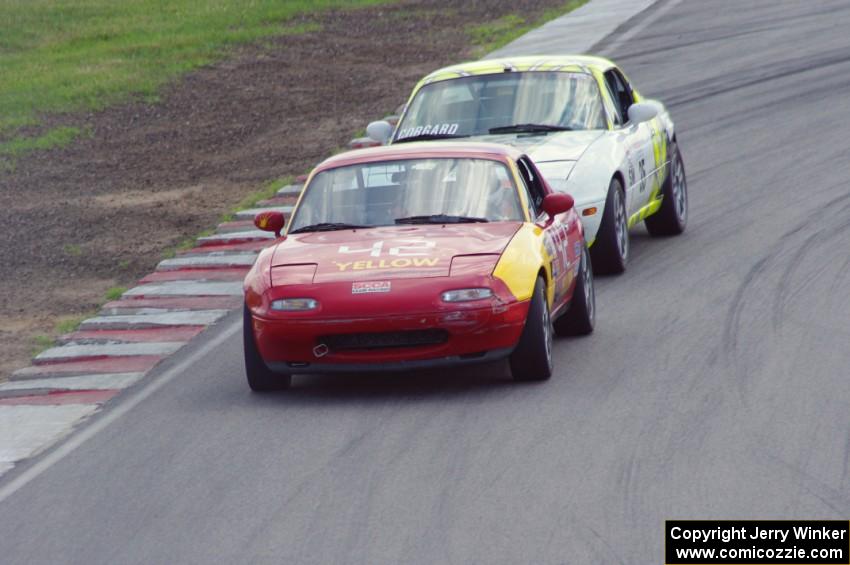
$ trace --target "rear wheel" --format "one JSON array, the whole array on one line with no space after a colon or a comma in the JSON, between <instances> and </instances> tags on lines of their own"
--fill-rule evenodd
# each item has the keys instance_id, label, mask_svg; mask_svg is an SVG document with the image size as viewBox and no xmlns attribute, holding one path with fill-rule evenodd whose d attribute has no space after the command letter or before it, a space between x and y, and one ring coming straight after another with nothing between
<instances>
[{"instance_id":1,"label":"rear wheel","mask_svg":"<svg viewBox=\"0 0 850 565\"><path fill-rule=\"evenodd\" d=\"M593 272L587 248L583 247L578 276L569 309L553 323L556 334L560 336L569 335L586 335L592 333L595 325L595 288L593 280Z\"/></svg>"},{"instance_id":2,"label":"rear wheel","mask_svg":"<svg viewBox=\"0 0 850 565\"><path fill-rule=\"evenodd\" d=\"M291 383L291 375L275 373L268 368L261 356L257 347L252 322L251 314L246 304L243 310L243 338L246 375L249 386L253 391L260 392L287 389Z\"/></svg>"},{"instance_id":3,"label":"rear wheel","mask_svg":"<svg viewBox=\"0 0 850 565\"><path fill-rule=\"evenodd\" d=\"M542 278L538 278L530 303L525 325L518 344L510 357L511 372L514 379L520 381L542 381L550 378L553 370L552 353L553 332L548 303L545 294L545 284Z\"/></svg>"},{"instance_id":4,"label":"rear wheel","mask_svg":"<svg viewBox=\"0 0 850 565\"><path fill-rule=\"evenodd\" d=\"M671 152L670 172L662 188L663 199L661 207L658 212L646 218L645 224L650 234L654 236L668 236L681 234L685 229L687 222L688 209L687 186L684 165L677 145L673 143L670 148Z\"/></svg>"},{"instance_id":5,"label":"rear wheel","mask_svg":"<svg viewBox=\"0 0 850 565\"><path fill-rule=\"evenodd\" d=\"M601 221L596 238L591 248L591 254L594 272L601 274L618 274L625 271L629 253L629 237L625 195L621 182L616 177L611 180Z\"/></svg>"}]
</instances>

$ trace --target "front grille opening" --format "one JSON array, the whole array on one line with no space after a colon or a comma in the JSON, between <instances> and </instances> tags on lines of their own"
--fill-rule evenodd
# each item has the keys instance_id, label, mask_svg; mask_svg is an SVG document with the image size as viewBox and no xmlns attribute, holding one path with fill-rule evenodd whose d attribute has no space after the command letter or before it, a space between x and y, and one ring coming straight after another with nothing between
<instances>
[{"instance_id":1,"label":"front grille opening","mask_svg":"<svg viewBox=\"0 0 850 565\"><path fill-rule=\"evenodd\" d=\"M332 352L397 348L426 346L442 344L448 342L448 332L441 329L370 333L338 334L318 337L317 343L327 345Z\"/></svg>"}]
</instances>

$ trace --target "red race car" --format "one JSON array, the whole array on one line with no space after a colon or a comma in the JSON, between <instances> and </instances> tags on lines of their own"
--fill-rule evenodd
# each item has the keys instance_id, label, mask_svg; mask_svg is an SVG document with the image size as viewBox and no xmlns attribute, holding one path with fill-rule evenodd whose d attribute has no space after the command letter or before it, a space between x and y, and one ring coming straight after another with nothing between
<instances>
[{"instance_id":1,"label":"red race car","mask_svg":"<svg viewBox=\"0 0 850 565\"><path fill-rule=\"evenodd\" d=\"M463 142L428 142L352 151L327 159L311 173L283 237L284 216L277 212L264 212L254 219L258 228L276 232L280 239L261 253L245 280L244 351L248 382L253 391L287 388L294 373L390 371L463 365L508 358L513 376L519 380L544 380L552 374L552 333L589 333L593 330L595 306L593 278L580 221L569 195L552 191L529 158L514 148L492 144Z\"/></svg>"}]
</instances>

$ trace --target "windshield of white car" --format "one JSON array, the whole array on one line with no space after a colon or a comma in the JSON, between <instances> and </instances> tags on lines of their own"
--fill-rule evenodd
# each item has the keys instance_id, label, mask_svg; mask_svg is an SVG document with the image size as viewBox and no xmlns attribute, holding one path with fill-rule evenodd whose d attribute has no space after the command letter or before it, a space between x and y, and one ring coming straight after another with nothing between
<instances>
[{"instance_id":1,"label":"windshield of white car","mask_svg":"<svg viewBox=\"0 0 850 565\"><path fill-rule=\"evenodd\" d=\"M532 124L537 126L536 132L564 130L604 129L606 124L598 86L592 75L575 72L549 71L530 71L480 75L440 81L423 86L415 96L396 132L394 142L403 142L429 135L472 136L499 132L508 133L522 133L522 125Z\"/></svg>"},{"instance_id":2,"label":"windshield of white car","mask_svg":"<svg viewBox=\"0 0 850 565\"><path fill-rule=\"evenodd\" d=\"M364 163L329 169L316 174L308 185L291 222L288 233L351 228L360 229L409 223L458 223L492 221L523 221L524 217L513 176L506 164L496 160L464 158L423 158Z\"/></svg>"}]
</instances>

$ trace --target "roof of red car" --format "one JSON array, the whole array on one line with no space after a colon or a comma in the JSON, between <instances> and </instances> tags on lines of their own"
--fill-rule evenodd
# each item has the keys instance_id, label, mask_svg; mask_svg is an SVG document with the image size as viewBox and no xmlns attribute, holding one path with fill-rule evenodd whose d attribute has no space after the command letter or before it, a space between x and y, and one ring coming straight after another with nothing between
<instances>
[{"instance_id":1,"label":"roof of red car","mask_svg":"<svg viewBox=\"0 0 850 565\"><path fill-rule=\"evenodd\" d=\"M482 142L458 141L422 141L424 142L402 143L384 146L350 151L333 156L323 161L316 167L316 171L348 165L386 160L391 160L417 158L445 158L449 157L468 158L479 158L501 160L506 158L517 159L523 154L511 146Z\"/></svg>"}]
</instances>

